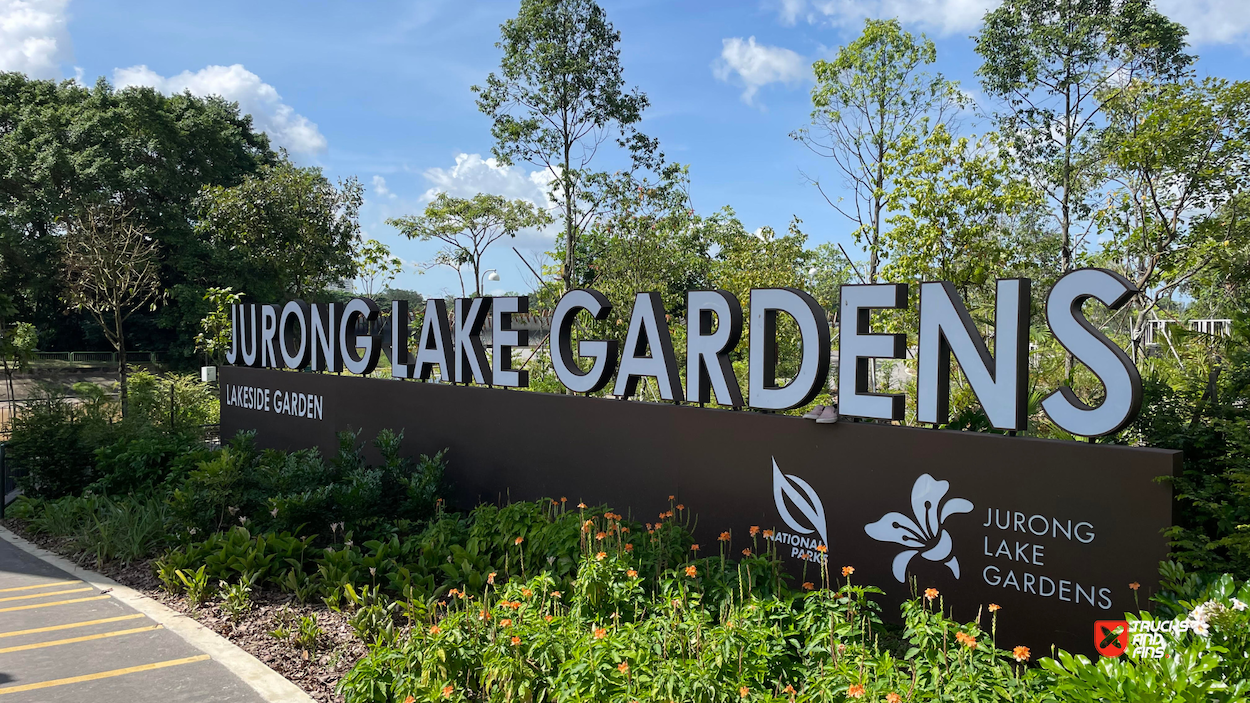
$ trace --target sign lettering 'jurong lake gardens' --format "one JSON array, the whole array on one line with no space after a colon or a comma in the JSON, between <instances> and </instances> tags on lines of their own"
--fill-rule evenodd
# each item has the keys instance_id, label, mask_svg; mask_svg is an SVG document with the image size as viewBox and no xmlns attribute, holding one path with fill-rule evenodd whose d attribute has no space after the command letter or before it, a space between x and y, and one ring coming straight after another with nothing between
<instances>
[{"instance_id":1,"label":"sign lettering 'jurong lake gardens'","mask_svg":"<svg viewBox=\"0 0 1250 703\"><path fill-rule=\"evenodd\" d=\"M226 358L231 365L369 374L385 350L395 378L430 379L438 366L444 380L505 387L528 387L528 372L512 368L512 348L527 345L527 332L511 329L511 315L528 309L527 297L456 299L454 320L449 320L445 300L428 300L415 356L409 348L407 301L392 301L388 341L379 324L368 324L369 334L359 334L360 323L377 323L382 312L372 300L358 297L345 304L234 305L232 312L232 341ZM823 388L829 371L831 337L827 316L813 297L793 287L751 290L748 394L745 402L728 356L740 343L744 316L739 300L727 291L691 291L687 294L688 336L684 400L697 404L715 400L721 405L769 410L791 409L810 403ZM1027 427L1030 282L1027 278L998 280L994 332L995 352L992 356L953 285L945 282L920 283L916 418L923 423L945 424L948 420L950 359L954 356L994 428L1015 431ZM1139 373L1127 355L1088 321L1081 308L1092 297L1114 311L1136 292L1129 280L1111 271L1090 268L1074 271L1061 278L1047 295L1046 318L1055 339L1099 377L1106 391L1100 404L1091 407L1064 385L1043 400L1042 408L1057 426L1075 435L1091 437L1119 432L1136 416L1141 396ZM674 402L683 396L679 371L659 293L637 294L622 355L614 340L580 340L574 350L573 329L577 314L583 310L596 320L606 319L613 308L604 295L594 290L572 290L562 297L553 314L549 356L559 380L571 391L589 393L603 390L615 375L614 396L633 397L642 378L655 378L662 399ZM907 306L907 284L842 285L839 381L841 415L859 419L903 420L904 395L869 392L869 359L903 359L907 348L906 335L874 333L870 329L869 311ZM802 355L796 375L782 387L776 382L776 329L779 314L789 315L798 325ZM494 325L489 358L479 334L490 316ZM579 367L576 356L592 360L588 371Z\"/></svg>"},{"instance_id":2,"label":"sign lettering 'jurong lake gardens'","mask_svg":"<svg viewBox=\"0 0 1250 703\"><path fill-rule=\"evenodd\" d=\"M232 366L222 370L222 435L254 429L261 447L335 449L337 430L405 430L405 450L415 454L449 449L453 505L560 496L590 504L605 503L641 522L669 509L669 494L698 512L696 538L709 544L724 529L733 535L733 552L752 545L751 526L765 529L798 580L817 580L823 561L854 566L856 580L885 587L887 604L903 599L914 585L939 588L959 618L972 619L986 603L997 603L1012 615L999 626L1011 641L1088 650L1092 622L1134 607L1130 581L1149 585L1168 549L1161 533L1171 522L1171 489L1154 479L1177 471L1179 452L853 422L821 425L782 415L501 390L527 386L527 373L512 366L513 348L527 345L526 332L512 329L510 315L527 311L525 297L456 299L454 319L441 299L428 301L415 352L409 348L408 313L402 301L393 303L388 326L374 302L359 297L343 305L238 305L233 310ZM663 399L773 410L806 405L825 387L831 342L827 315L809 294L785 287L750 291L747 396L744 400L728 356L742 340L744 314L738 299L723 290L688 293L686 382L683 386L659 295L641 292L635 301L623 350L610 340L573 339L574 319L581 311L606 320L611 306L599 292L576 289L564 295L553 314L550 353L558 377L578 394L608 388L621 398L634 395L641 378L654 377ZM917 417L928 424L946 422L952 355L996 428L1025 429L1030 283L1014 278L997 284L993 355L950 284L922 283L919 294ZM1067 388L1055 389L1042 406L1055 423L1077 436L1114 433L1131 421L1140 403L1140 378L1130 359L1087 320L1081 308L1091 298L1115 310L1134 292L1126 279L1107 271L1084 268L1062 277L1047 295L1046 322L1057 339L1106 387L1101 403L1088 405ZM869 359L904 357L909 340L870 328L869 311L906 306L907 285L844 285L840 301L839 400L843 416L902 420L904 397L869 392ZM802 337L798 371L785 385L778 383L775 339L779 315L792 317ZM464 386L280 372L283 367L368 374L386 352L396 379L430 379L435 372ZM493 326L489 355L480 335L489 317Z\"/></svg>"}]
</instances>

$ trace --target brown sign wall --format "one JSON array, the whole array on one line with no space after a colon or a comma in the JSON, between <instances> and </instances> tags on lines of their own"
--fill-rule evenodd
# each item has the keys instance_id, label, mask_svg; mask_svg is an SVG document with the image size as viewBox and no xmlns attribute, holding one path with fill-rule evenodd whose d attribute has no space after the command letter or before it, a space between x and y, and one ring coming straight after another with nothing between
<instances>
[{"instance_id":1,"label":"brown sign wall","mask_svg":"<svg viewBox=\"0 0 1250 703\"><path fill-rule=\"evenodd\" d=\"M787 416L437 384L227 367L221 370L223 439L251 428L262 447L290 449L314 446L334 452L339 429L362 429L369 440L383 427L405 432L405 451L413 455L448 449L453 505L466 510L479 503L567 496L571 503L606 504L637 521L649 521L668 508L670 494L698 514L696 539L712 554L721 531L733 531L733 554L750 545L748 530L753 525L775 530L784 543L779 548L798 577L806 554L827 537L831 573L853 565L855 581L884 588L886 617L911 590L895 573L914 578L918 589L938 588L958 619L971 620L986 603L1000 604L999 646L1026 644L1040 654L1053 643L1073 651L1092 652L1093 620L1117 618L1135 606L1129 582L1142 583L1142 604L1157 581L1157 565L1168 553L1161 531L1171 524L1171 488L1153 479L1179 470L1180 452L847 422L827 426ZM240 397L258 398L263 407L268 392L268 410L234 405ZM808 580L819 582L815 566L807 567Z\"/></svg>"}]
</instances>

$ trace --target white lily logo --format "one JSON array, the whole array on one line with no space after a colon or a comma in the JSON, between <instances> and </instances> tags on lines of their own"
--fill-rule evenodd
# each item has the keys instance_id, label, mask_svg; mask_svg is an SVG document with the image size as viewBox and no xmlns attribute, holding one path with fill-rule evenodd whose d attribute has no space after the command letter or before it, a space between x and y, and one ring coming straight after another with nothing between
<instances>
[{"instance_id":1,"label":"white lily logo","mask_svg":"<svg viewBox=\"0 0 1250 703\"><path fill-rule=\"evenodd\" d=\"M805 535L816 531L819 535L822 543L828 546L826 520L822 502L813 488L798 476L782 474L773 457L774 500L779 513L785 523L797 533ZM787 497L807 519L811 527L803 526L791 513L786 502Z\"/></svg>"},{"instance_id":2,"label":"white lily logo","mask_svg":"<svg viewBox=\"0 0 1250 703\"><path fill-rule=\"evenodd\" d=\"M892 568L893 575L900 582L904 582L909 561L917 554L929 561L944 562L958 579L961 571L957 559L952 553L952 538L942 525L950 515L971 512L975 506L969 501L962 498L943 499L949 489L949 482L936 480L928 474L923 474L915 481L911 497L914 519L897 512L889 512L879 520L866 526L865 532L875 540L900 544L907 548L894 557Z\"/></svg>"}]
</instances>

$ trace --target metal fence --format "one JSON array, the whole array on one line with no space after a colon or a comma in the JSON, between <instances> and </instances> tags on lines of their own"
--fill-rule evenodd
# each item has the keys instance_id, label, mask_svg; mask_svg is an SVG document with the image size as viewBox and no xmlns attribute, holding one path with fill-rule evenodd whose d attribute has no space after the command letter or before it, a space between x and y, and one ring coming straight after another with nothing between
<instances>
[{"instance_id":1,"label":"metal fence","mask_svg":"<svg viewBox=\"0 0 1250 703\"><path fill-rule=\"evenodd\" d=\"M59 361L71 363L118 364L118 352L98 351L75 351L73 352L34 352L35 358L44 361ZM155 363L159 361L159 353L148 351L127 351L127 363Z\"/></svg>"},{"instance_id":2,"label":"metal fence","mask_svg":"<svg viewBox=\"0 0 1250 703\"><path fill-rule=\"evenodd\" d=\"M0 441L0 518L5 517L5 511L18 495L16 476L12 472L7 459L7 444Z\"/></svg>"}]
</instances>

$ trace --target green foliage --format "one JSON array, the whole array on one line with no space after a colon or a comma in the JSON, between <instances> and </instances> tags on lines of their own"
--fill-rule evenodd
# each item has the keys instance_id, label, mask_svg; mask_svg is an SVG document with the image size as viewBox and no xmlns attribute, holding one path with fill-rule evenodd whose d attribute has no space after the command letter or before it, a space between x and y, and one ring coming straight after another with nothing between
<instances>
[{"instance_id":1,"label":"green foliage","mask_svg":"<svg viewBox=\"0 0 1250 703\"><path fill-rule=\"evenodd\" d=\"M219 253L218 280L259 300L278 300L286 297L303 298L318 293L332 285L352 279L356 272L353 252L360 235L358 215L363 199L363 188L355 178L347 178L336 187L323 176L320 167L296 167L284 156L274 164L261 166L256 173L244 176L239 184L206 186L195 200L199 209L196 233Z\"/></svg>"},{"instance_id":2,"label":"green foliage","mask_svg":"<svg viewBox=\"0 0 1250 703\"><path fill-rule=\"evenodd\" d=\"M235 584L228 584L223 581L218 584L222 597L221 610L232 622L236 622L251 610L252 605L251 598L251 587L247 582L241 581Z\"/></svg>"},{"instance_id":3,"label":"green foliage","mask_svg":"<svg viewBox=\"0 0 1250 703\"><path fill-rule=\"evenodd\" d=\"M32 497L53 498L79 493L95 479L94 453L97 446L108 438L112 428L110 424L115 412L114 405L100 393L71 403L58 389L41 388L14 419L7 450L8 461L15 471L23 472L18 481L25 494Z\"/></svg>"},{"instance_id":4,"label":"green foliage","mask_svg":"<svg viewBox=\"0 0 1250 703\"><path fill-rule=\"evenodd\" d=\"M357 433L340 433L340 453L326 463L315 449L292 452L257 451L251 434L241 434L189 472L173 493L172 504L181 522L207 533L223 530L234 524L247 524L263 530L296 532L303 529L329 534L331 524L342 523L361 533L384 535L403 521L414 522L432 517L444 486L443 472L445 463L442 453L413 460L399 456L402 435L383 429L373 443L383 458L379 466L366 465Z\"/></svg>"},{"instance_id":5,"label":"green foliage","mask_svg":"<svg viewBox=\"0 0 1250 703\"><path fill-rule=\"evenodd\" d=\"M212 594L211 588L205 565L201 566L193 572L189 570L176 570L175 574L185 590L187 597L193 606L198 606L204 603Z\"/></svg>"},{"instance_id":6,"label":"green foliage","mask_svg":"<svg viewBox=\"0 0 1250 703\"><path fill-rule=\"evenodd\" d=\"M636 130L649 101L641 91L626 90L617 46L621 38L595 0L522 0L517 16L503 23L498 47L503 51L499 74L491 73L483 86L474 86L478 108L492 120L493 154L505 165L517 159L543 166L552 178L550 196L562 214L564 254L561 276L565 289L571 288L577 260L579 240L596 213L594 203L584 192L593 158L612 129L618 132L617 144L629 153L636 167L658 165L657 143Z\"/></svg>"},{"instance_id":7,"label":"green foliage","mask_svg":"<svg viewBox=\"0 0 1250 703\"><path fill-rule=\"evenodd\" d=\"M832 159L852 196L852 204L843 205L815 181L816 185L830 205L856 225L855 238L868 252L867 282L876 282L884 249L886 199L893 188L892 172L910 140L923 139L931 119L938 124L963 100L957 84L925 69L936 61L936 45L922 35L919 40L901 28L899 20L866 19L863 34L839 50L833 60L817 60L813 66L817 81L812 93L811 125L790 134L817 154Z\"/></svg>"},{"instance_id":8,"label":"green foliage","mask_svg":"<svg viewBox=\"0 0 1250 703\"><path fill-rule=\"evenodd\" d=\"M1159 371L1143 378L1144 397L1141 415L1128 432L1128 440L1164 448L1180 449L1183 453L1183 470L1172 481L1177 506L1169 533L1173 558L1190 570L1211 573L1230 572L1241 578L1250 577L1250 472L1250 354L1245 323L1240 319L1234 326L1228 357L1221 363L1197 364L1171 382Z\"/></svg>"},{"instance_id":9,"label":"green foliage","mask_svg":"<svg viewBox=\"0 0 1250 703\"><path fill-rule=\"evenodd\" d=\"M480 297L482 293L482 260L488 248L502 237L515 237L516 233L525 229L545 226L553 221L545 211L522 199L508 200L502 196L479 193L471 198L457 198L441 191L426 207L422 215L388 219L387 224L396 227L402 234L411 239L442 242L443 247L436 256L433 265L446 265L456 270L461 279L464 294L462 267L468 266L473 276L473 294Z\"/></svg>"},{"instance_id":10,"label":"green foliage","mask_svg":"<svg viewBox=\"0 0 1250 703\"><path fill-rule=\"evenodd\" d=\"M167 305L155 313L136 313L149 329L162 322L153 345L168 349L175 360L190 356L203 312L202 290L220 268L219 251L193 233L194 197L204 185L233 185L242 177L275 158L267 139L235 105L219 97L196 97L187 92L166 95L146 86L116 90L101 78L94 85L31 79L13 71L0 76L0 162L6 165L0 176L0 289L12 295L18 319L35 324L46 344L82 348L81 314L63 315L64 281L59 272L61 226L82 201L115 200L133 209L136 222L151 233L165 255L161 271L161 288L176 292ZM183 289L194 289L191 295L177 295Z\"/></svg>"},{"instance_id":11,"label":"green foliage","mask_svg":"<svg viewBox=\"0 0 1250 703\"><path fill-rule=\"evenodd\" d=\"M230 332L231 324L230 313L231 305L239 303L243 297L242 293L235 292L229 287L209 287L202 298L210 305L208 313L202 319L200 323L201 331L195 338L196 349L203 352L207 360L216 363L223 363L226 351L231 344Z\"/></svg>"}]
</instances>

